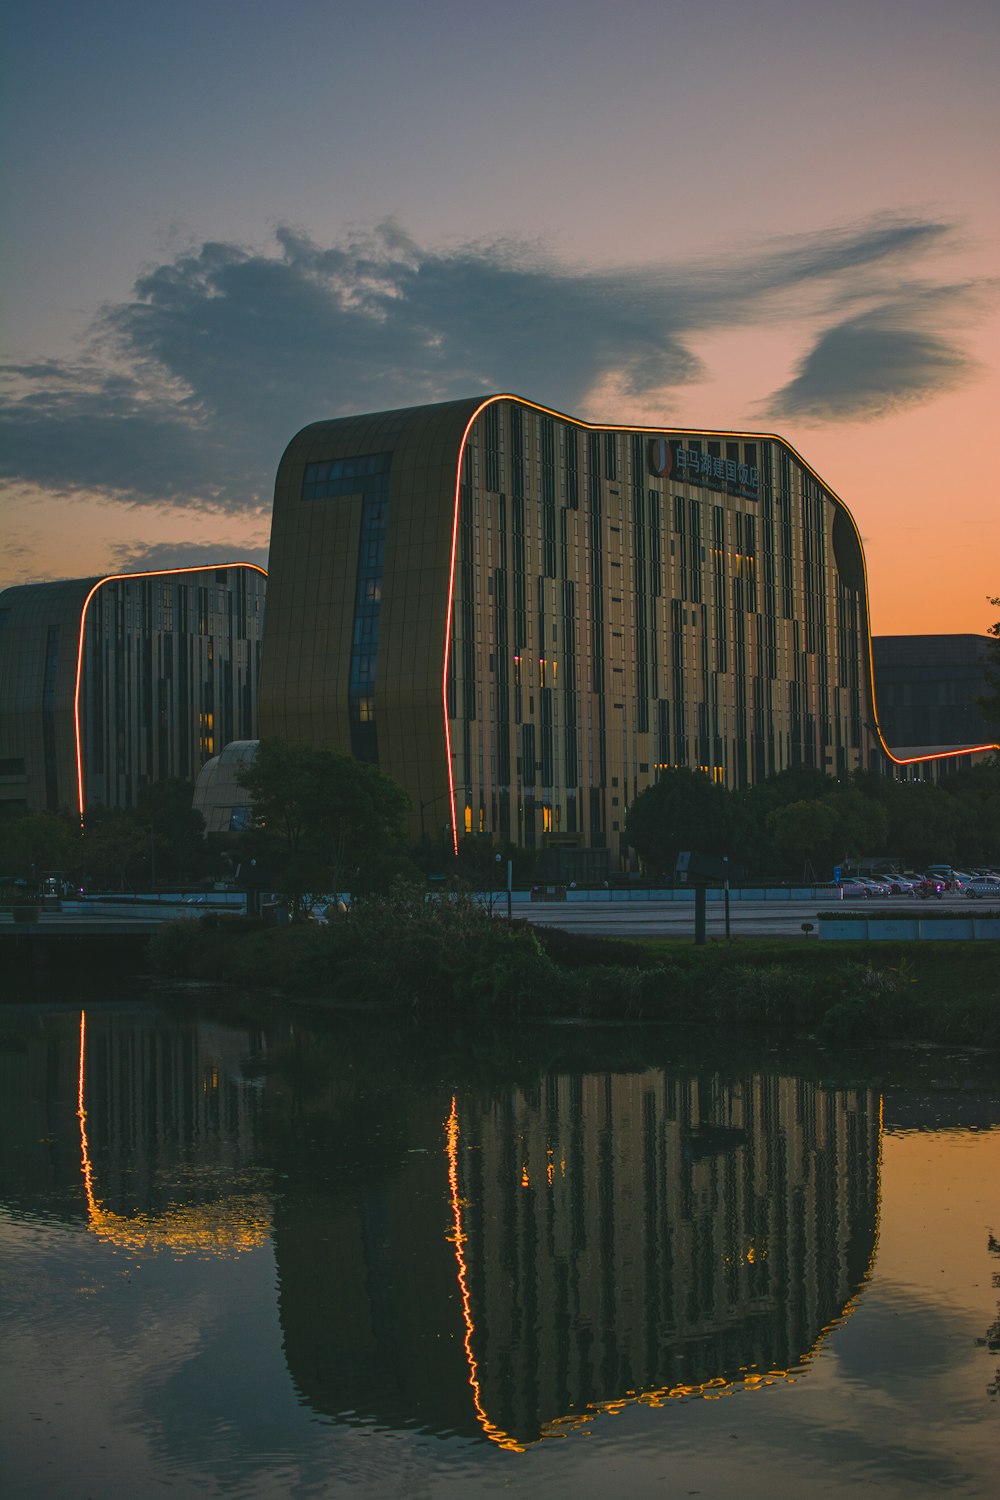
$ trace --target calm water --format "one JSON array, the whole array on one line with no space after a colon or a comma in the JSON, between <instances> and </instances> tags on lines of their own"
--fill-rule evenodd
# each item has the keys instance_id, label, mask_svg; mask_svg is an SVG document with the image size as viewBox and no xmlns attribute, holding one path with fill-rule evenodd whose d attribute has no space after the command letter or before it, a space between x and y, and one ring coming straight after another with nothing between
<instances>
[{"instance_id":1,"label":"calm water","mask_svg":"<svg viewBox=\"0 0 1000 1500\"><path fill-rule=\"evenodd\" d=\"M0 1467L8 1495L51 1500L152 1495L277 1497L490 1495L759 1497L840 1494L994 1496L1000 1449L1000 1095L995 1061L959 1053L844 1060L755 1055L667 1036L561 1027L536 1035L467 1036L349 1022L313 1027L287 1017L237 1024L180 1002L0 1009L0 1336L3 1352Z\"/></svg>"}]
</instances>

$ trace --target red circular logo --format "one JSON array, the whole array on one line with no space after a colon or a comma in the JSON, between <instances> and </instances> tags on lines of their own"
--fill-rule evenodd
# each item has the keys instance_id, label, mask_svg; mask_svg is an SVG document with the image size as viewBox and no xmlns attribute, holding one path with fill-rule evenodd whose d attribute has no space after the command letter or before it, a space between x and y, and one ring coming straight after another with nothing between
<instances>
[{"instance_id":1,"label":"red circular logo","mask_svg":"<svg viewBox=\"0 0 1000 1500\"><path fill-rule=\"evenodd\" d=\"M655 477L668 478L672 468L672 451L668 439L660 437L651 439L649 443L649 463L650 471Z\"/></svg>"}]
</instances>

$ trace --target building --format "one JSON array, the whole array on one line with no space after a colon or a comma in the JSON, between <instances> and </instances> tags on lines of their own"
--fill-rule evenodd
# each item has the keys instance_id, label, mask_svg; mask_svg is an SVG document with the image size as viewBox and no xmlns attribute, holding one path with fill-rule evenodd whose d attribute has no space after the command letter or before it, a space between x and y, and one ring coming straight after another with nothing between
<instances>
[{"instance_id":1,"label":"building","mask_svg":"<svg viewBox=\"0 0 1000 1500\"><path fill-rule=\"evenodd\" d=\"M194 780L201 766L228 741L257 736L257 701L266 575L257 565L235 564L46 583L11 588L0 594L0 801L39 811L73 810L82 817L90 807L134 807L143 784L173 777Z\"/></svg>"},{"instance_id":2,"label":"building","mask_svg":"<svg viewBox=\"0 0 1000 1500\"><path fill-rule=\"evenodd\" d=\"M259 740L229 741L219 753L204 763L197 776L193 797L193 808L202 816L206 834L240 833L252 826L253 818L250 792L240 784L240 777L254 764Z\"/></svg>"},{"instance_id":3,"label":"building","mask_svg":"<svg viewBox=\"0 0 1000 1500\"><path fill-rule=\"evenodd\" d=\"M629 802L667 766L700 767L731 788L747 785L789 766L807 764L835 774L882 762L872 707L865 571L859 535L848 510L800 456L777 436L592 426L509 394L315 423L293 438L278 468L272 525L267 638L262 667L262 733L337 747L377 763L412 794L415 832L486 833L527 846L565 843L608 849L614 862L625 858L624 815Z\"/></svg>"},{"instance_id":4,"label":"building","mask_svg":"<svg viewBox=\"0 0 1000 1500\"><path fill-rule=\"evenodd\" d=\"M901 758L946 753L949 748L988 753L994 730L987 723L978 702L990 691L986 673L993 643L989 637L972 635L874 636L872 642L874 679L882 733L895 755Z\"/></svg>"}]
</instances>

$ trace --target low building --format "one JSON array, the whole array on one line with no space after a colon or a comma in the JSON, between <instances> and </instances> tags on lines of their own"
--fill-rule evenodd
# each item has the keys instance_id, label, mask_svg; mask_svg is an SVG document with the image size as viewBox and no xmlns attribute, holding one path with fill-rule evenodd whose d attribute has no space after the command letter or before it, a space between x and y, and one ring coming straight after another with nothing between
<instances>
[{"instance_id":1,"label":"low building","mask_svg":"<svg viewBox=\"0 0 1000 1500\"><path fill-rule=\"evenodd\" d=\"M253 825L253 817L250 792L240 784L239 777L253 766L259 740L240 740L227 743L219 754L205 762L198 774L193 794L193 808L203 817L206 834L228 834L244 832Z\"/></svg>"},{"instance_id":2,"label":"low building","mask_svg":"<svg viewBox=\"0 0 1000 1500\"><path fill-rule=\"evenodd\" d=\"M254 564L234 564L72 580L13 587L0 594L0 800L35 811L73 810L82 818L91 807L134 807L143 784L175 777L194 781L201 766L231 740L257 737L257 704L266 574Z\"/></svg>"},{"instance_id":3,"label":"low building","mask_svg":"<svg viewBox=\"0 0 1000 1500\"><path fill-rule=\"evenodd\" d=\"M996 734L985 718L978 702L990 691L986 673L993 643L989 637L966 634L949 635L877 636L872 639L873 672L881 732L895 755L909 757L918 754L988 746Z\"/></svg>"}]
</instances>

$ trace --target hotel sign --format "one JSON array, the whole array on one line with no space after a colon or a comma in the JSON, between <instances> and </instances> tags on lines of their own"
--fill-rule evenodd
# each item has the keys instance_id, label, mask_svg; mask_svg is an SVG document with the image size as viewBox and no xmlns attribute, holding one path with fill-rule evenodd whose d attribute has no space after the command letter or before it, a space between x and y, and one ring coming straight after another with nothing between
<instances>
[{"instance_id":1,"label":"hotel sign","mask_svg":"<svg viewBox=\"0 0 1000 1500\"><path fill-rule=\"evenodd\" d=\"M703 452L680 439L653 438L649 444L649 469L655 477L665 478L672 477L679 483L695 484L754 501L759 500L759 470L757 466Z\"/></svg>"}]
</instances>

